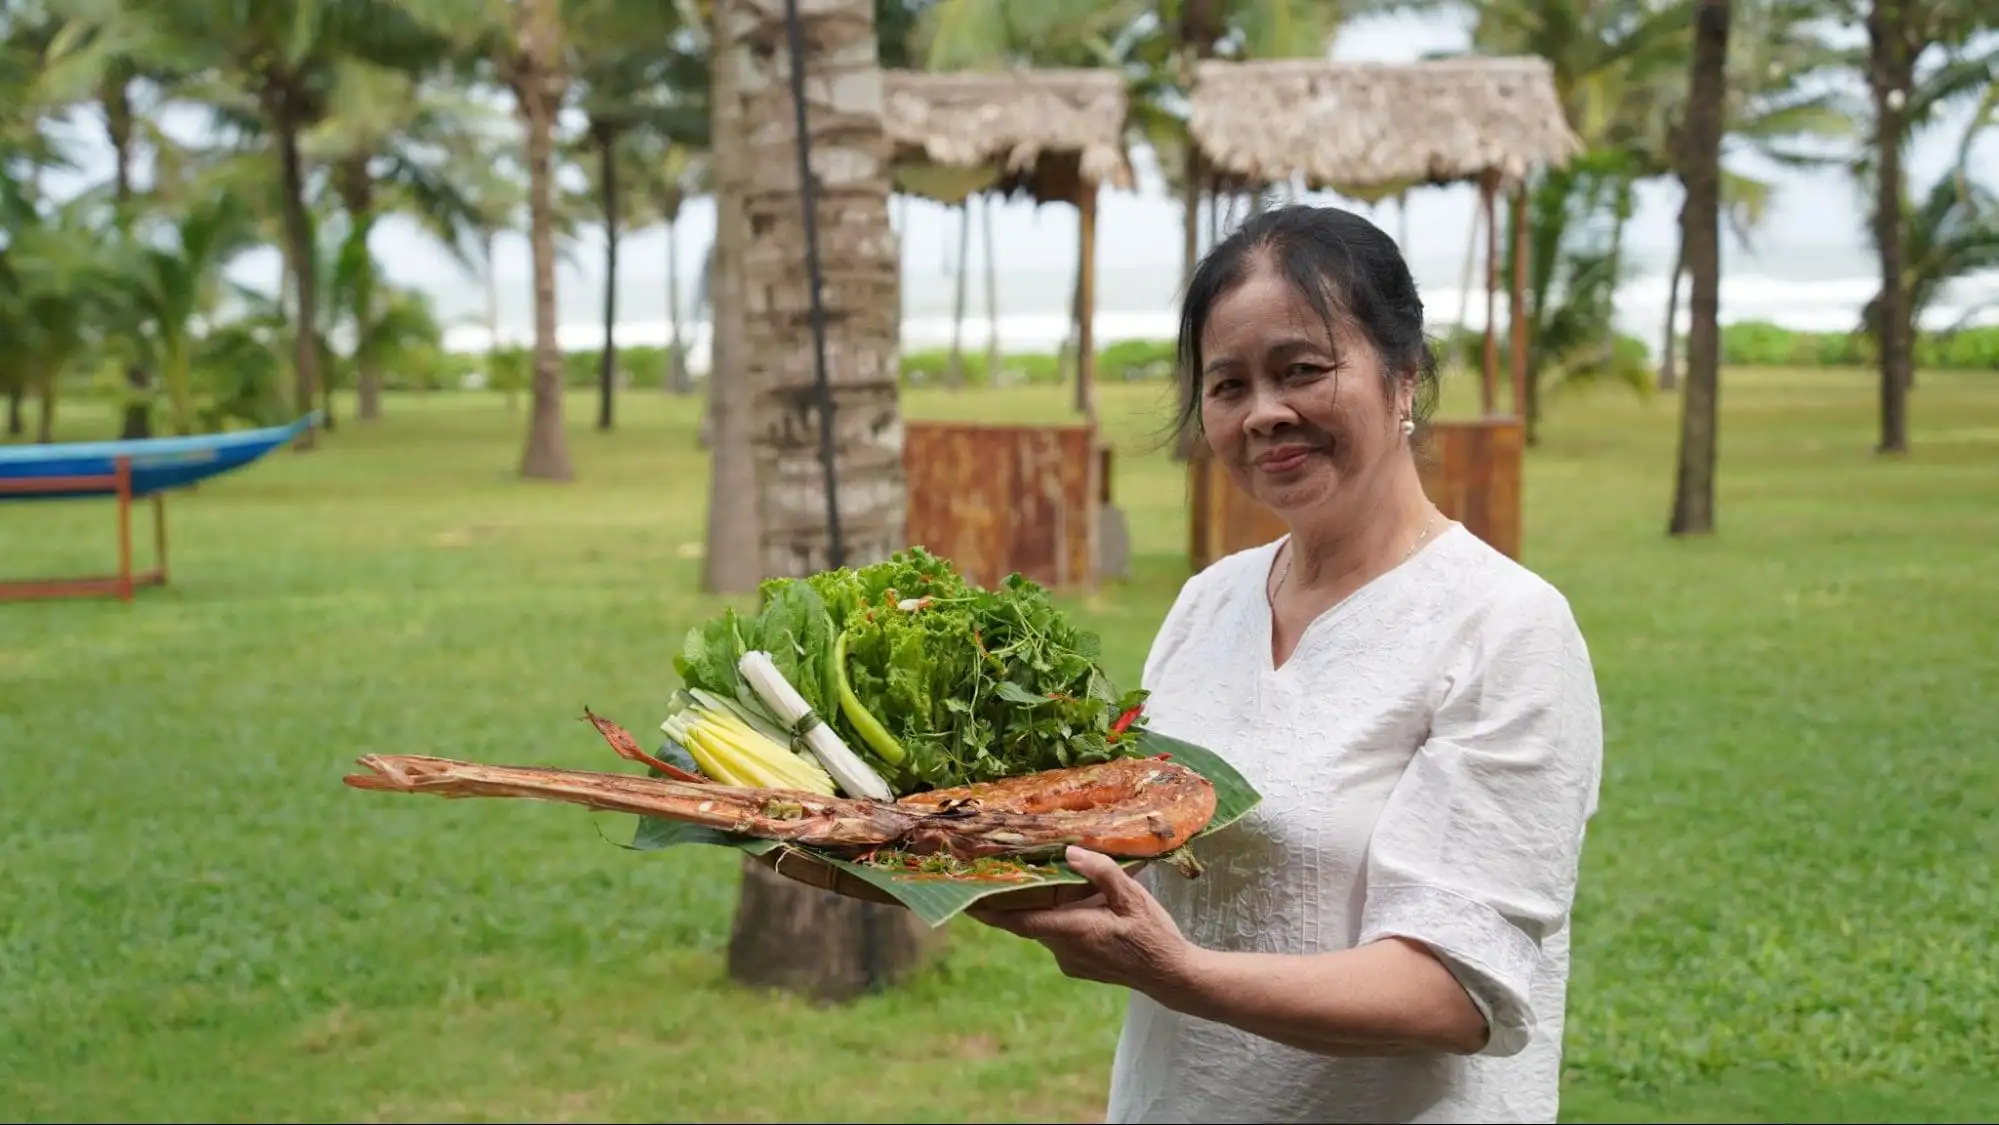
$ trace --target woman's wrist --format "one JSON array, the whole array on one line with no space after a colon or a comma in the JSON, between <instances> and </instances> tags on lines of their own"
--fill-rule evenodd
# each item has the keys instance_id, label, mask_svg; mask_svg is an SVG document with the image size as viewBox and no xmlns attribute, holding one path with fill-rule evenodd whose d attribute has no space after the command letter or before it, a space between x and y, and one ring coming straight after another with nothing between
<instances>
[{"instance_id":1,"label":"woman's wrist","mask_svg":"<svg viewBox=\"0 0 1999 1125\"><path fill-rule=\"evenodd\" d=\"M1205 948L1183 938L1173 957L1163 964L1155 981L1144 991L1156 1002L1181 1014L1212 1021L1226 1022L1225 1015L1214 1002L1213 996L1226 993L1228 979L1233 968L1230 953Z\"/></svg>"}]
</instances>

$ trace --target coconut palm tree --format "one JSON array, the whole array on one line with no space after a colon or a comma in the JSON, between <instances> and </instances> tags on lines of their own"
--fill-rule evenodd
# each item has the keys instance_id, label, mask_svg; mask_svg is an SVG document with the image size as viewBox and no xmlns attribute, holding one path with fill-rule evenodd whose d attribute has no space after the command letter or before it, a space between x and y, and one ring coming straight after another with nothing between
<instances>
[{"instance_id":1,"label":"coconut palm tree","mask_svg":"<svg viewBox=\"0 0 1999 1125\"><path fill-rule=\"evenodd\" d=\"M1958 147L1958 157L1907 210L1905 222L1907 263L1905 274L1912 325L1920 326L1950 285L1966 277L1999 269L1999 192L1979 176L1970 154L1978 138L1997 123L1990 107L1999 107L1999 85L1995 85L1968 125ZM1863 306L1858 330L1877 336L1882 299L1879 293ZM1957 323L1943 330L1947 333L1961 327L1981 310L1968 308Z\"/></svg>"},{"instance_id":2,"label":"coconut palm tree","mask_svg":"<svg viewBox=\"0 0 1999 1125\"><path fill-rule=\"evenodd\" d=\"M791 66L783 0L720 0L715 11L717 126L714 133L722 269L739 269L741 292L756 299L717 301L718 319L738 318L739 369L715 378L740 381L748 393L747 435L718 425L716 446L745 441L754 471L758 542L754 558L731 560L754 576L805 575L832 565L857 565L884 558L902 545L906 488L901 458L897 366L898 253L888 211L891 171L882 135L873 0L801 3L802 40L816 48L803 58L807 139L813 154L810 194L799 173ZM927 930L909 914L807 888L748 861L729 963L738 980L832 997L855 995L913 967L926 943ZM815 321L823 325L824 383L815 391ZM818 246L808 245L805 208L816 216ZM824 288L813 284L812 269L824 272ZM732 511L743 506L739 495L725 497ZM731 334L718 322L718 341Z\"/></svg>"},{"instance_id":3,"label":"coconut palm tree","mask_svg":"<svg viewBox=\"0 0 1999 1125\"><path fill-rule=\"evenodd\" d=\"M706 154L690 144L654 137L650 144L639 182L648 201L650 217L665 227L667 254L667 301L671 340L666 383L672 394L689 394L693 388L686 362L686 343L679 261L679 219L687 199L709 192L710 166Z\"/></svg>"},{"instance_id":4,"label":"coconut palm tree","mask_svg":"<svg viewBox=\"0 0 1999 1125\"><path fill-rule=\"evenodd\" d=\"M414 74L436 63L447 42L436 30L460 14L449 0L350 0L336 5L304 0L264 0L247 6L232 0L171 0L154 8L161 32L205 63L205 81L195 83L223 121L245 134L267 133L280 179L285 258L299 309L293 344L298 409L310 409L319 398L321 383L313 318L317 309L315 247L309 203L311 166L301 141L332 109L339 65L353 60ZM316 446L310 431L292 444L302 452Z\"/></svg>"},{"instance_id":5,"label":"coconut palm tree","mask_svg":"<svg viewBox=\"0 0 1999 1125\"><path fill-rule=\"evenodd\" d=\"M346 57L335 62L329 112L300 139L306 158L329 169L329 186L340 202L348 236L336 252L345 264L343 301L353 303L351 314L359 324L374 321L379 272L367 243L384 214L397 210L409 212L462 266L471 269L473 235L481 221L478 202L462 187L469 165L460 139L477 131L496 111L444 75L426 75ZM383 379L378 350L358 352L354 369L357 418L365 422L380 417Z\"/></svg>"},{"instance_id":6,"label":"coconut palm tree","mask_svg":"<svg viewBox=\"0 0 1999 1125\"><path fill-rule=\"evenodd\" d=\"M46 29L65 28L86 68L77 69L75 80L91 84L89 99L100 114L112 157L112 190L117 224L127 232L138 218L133 172L142 147L152 157L155 184L173 179L182 147L157 126L157 110L172 98L176 85L194 75L203 63L203 51L175 39L156 6L125 3L120 0L51 0L46 7ZM129 440L151 435L150 401L154 373L137 358L124 370L128 393L120 436Z\"/></svg>"},{"instance_id":7,"label":"coconut palm tree","mask_svg":"<svg viewBox=\"0 0 1999 1125\"><path fill-rule=\"evenodd\" d=\"M1910 289L1907 187L1903 164L1906 147L1949 108L1972 98L1988 99L1999 72L1999 48L1976 33L1999 26L1999 13L1979 0L1844 0L1836 10L1867 28L1867 46L1853 61L1868 86L1872 121L1870 142L1852 164L1856 177L1868 183L1874 205L1868 229L1879 259L1881 286L1868 315L1880 368L1880 431L1876 451L1885 455L1907 451L1907 396L1914 379L1915 310Z\"/></svg>"},{"instance_id":8,"label":"coconut palm tree","mask_svg":"<svg viewBox=\"0 0 1999 1125\"><path fill-rule=\"evenodd\" d=\"M707 61L691 48L699 39L682 25L685 11L657 0L569 0L569 31L577 39L579 104L586 120L582 144L599 160L594 182L599 195L597 209L605 230L605 340L600 353L600 401L597 425L600 430L612 429L617 350L615 338L618 250L624 181L616 163L625 139L647 134L693 140L707 135Z\"/></svg>"},{"instance_id":9,"label":"coconut palm tree","mask_svg":"<svg viewBox=\"0 0 1999 1125\"><path fill-rule=\"evenodd\" d=\"M513 94L525 132L530 243L534 285L534 367L531 415L519 471L524 478L563 481L574 477L564 429L564 376L556 324L556 119L565 102L571 68L566 49L560 0L507 0L508 35L496 52L496 65Z\"/></svg>"},{"instance_id":10,"label":"coconut palm tree","mask_svg":"<svg viewBox=\"0 0 1999 1125\"><path fill-rule=\"evenodd\" d=\"M1747 150L1775 164L1794 168L1821 167L1837 162L1837 152L1821 142L1854 136L1854 115L1845 95L1816 82L1829 66L1836 65L1842 54L1824 39L1817 0L1736 0L1731 5L1726 89L1724 149ZM1770 182L1746 175L1725 165L1721 172L1721 211L1724 227L1741 245L1749 246L1776 190ZM1667 392L1676 388L1678 298L1686 266L1683 236L1671 271L1661 345L1658 388ZM1667 141L1663 154L1670 162L1679 152L1672 138L1686 114L1692 88L1682 87L1684 95L1665 111Z\"/></svg>"},{"instance_id":11,"label":"coconut palm tree","mask_svg":"<svg viewBox=\"0 0 1999 1125\"><path fill-rule=\"evenodd\" d=\"M125 245L126 267L120 271L132 328L140 342L143 367L159 372L166 392L169 420L176 434L189 434L197 421L193 376L195 359L208 321L216 310L224 289L224 270L241 254L259 245L258 229L242 196L222 182L174 213L156 214L139 225L140 236ZM150 238L161 227L165 238Z\"/></svg>"},{"instance_id":12,"label":"coconut palm tree","mask_svg":"<svg viewBox=\"0 0 1999 1125\"><path fill-rule=\"evenodd\" d=\"M1682 431L1670 531L1674 535L1702 534L1713 530L1716 420L1720 351L1718 315L1721 148L1725 125L1731 0L1697 0L1694 42L1684 126L1676 159L1685 185L1682 241L1692 277L1692 326L1688 383L1682 405Z\"/></svg>"},{"instance_id":13,"label":"coconut palm tree","mask_svg":"<svg viewBox=\"0 0 1999 1125\"><path fill-rule=\"evenodd\" d=\"M115 229L101 201L85 196L41 208L10 226L5 247L0 249L0 336L9 342L0 380L12 394L32 392L41 400L35 440L51 442L61 379L89 357L104 338L108 326L122 319L121 257Z\"/></svg>"}]
</instances>

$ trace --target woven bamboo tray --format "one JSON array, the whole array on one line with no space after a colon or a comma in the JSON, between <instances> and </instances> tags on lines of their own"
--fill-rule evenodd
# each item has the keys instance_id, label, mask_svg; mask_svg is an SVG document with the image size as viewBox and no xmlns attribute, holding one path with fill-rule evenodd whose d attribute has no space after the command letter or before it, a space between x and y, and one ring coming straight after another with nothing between
<instances>
[{"instance_id":1,"label":"woven bamboo tray","mask_svg":"<svg viewBox=\"0 0 1999 1125\"><path fill-rule=\"evenodd\" d=\"M778 847L755 857L757 861L792 880L853 899L893 906L905 906L881 888L844 870L826 863L809 853L788 847ZM1089 898L1098 892L1089 882L1031 884L979 899L974 909L996 911L1016 911L1052 908ZM1127 862L1126 871L1134 875L1145 866L1144 861ZM951 881L1004 884L1011 881L962 878Z\"/></svg>"}]
</instances>

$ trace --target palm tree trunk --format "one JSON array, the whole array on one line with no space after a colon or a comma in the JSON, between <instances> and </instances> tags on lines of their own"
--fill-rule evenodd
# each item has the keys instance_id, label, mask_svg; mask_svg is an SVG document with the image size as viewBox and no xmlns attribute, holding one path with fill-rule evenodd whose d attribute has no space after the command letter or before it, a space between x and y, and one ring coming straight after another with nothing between
<instances>
[{"instance_id":1,"label":"palm tree trunk","mask_svg":"<svg viewBox=\"0 0 1999 1125\"><path fill-rule=\"evenodd\" d=\"M616 135L613 131L599 129L597 138L600 154L601 201L605 227L605 271L603 319L604 339L600 354L599 388L600 398L597 427L601 432L613 429L615 382L617 366L617 351L615 332L617 312L618 214L619 199L617 190Z\"/></svg>"},{"instance_id":2,"label":"palm tree trunk","mask_svg":"<svg viewBox=\"0 0 1999 1125\"><path fill-rule=\"evenodd\" d=\"M529 176L530 241L534 284L534 332L531 416L519 472L526 479L569 481L573 476L564 427L564 369L557 339L553 151L553 120L557 106L550 87L550 59L556 56L559 14L556 0L532 0L523 13L528 25L522 29L524 72L515 78L517 102L526 126L526 153Z\"/></svg>"},{"instance_id":3,"label":"palm tree trunk","mask_svg":"<svg viewBox=\"0 0 1999 1125\"><path fill-rule=\"evenodd\" d=\"M686 347L678 266L678 231L676 218L669 218L666 222L668 311L672 342L669 352L669 387L673 394L688 395L692 389L686 362Z\"/></svg>"},{"instance_id":4,"label":"palm tree trunk","mask_svg":"<svg viewBox=\"0 0 1999 1125\"><path fill-rule=\"evenodd\" d=\"M743 98L740 88L742 50L719 40L724 5L717 3L713 22L719 47L713 54L711 85L712 153L716 230L704 270L710 332L707 427L710 479L706 524L703 590L714 595L754 593L763 575L760 553L761 527L758 505L744 501L756 493L757 475L752 444L752 395L744 367L746 326L742 269L747 222L743 200L751 185L745 169L746 145Z\"/></svg>"},{"instance_id":5,"label":"palm tree trunk","mask_svg":"<svg viewBox=\"0 0 1999 1125\"><path fill-rule=\"evenodd\" d=\"M114 159L114 195L120 230L129 230L132 196L131 173L133 137L135 120L130 101L129 65L117 62L105 83L103 100L107 135ZM144 362L128 363L124 375L130 400L124 407L120 435L125 441L151 437L151 409L145 398L151 390L152 376Z\"/></svg>"},{"instance_id":6,"label":"palm tree trunk","mask_svg":"<svg viewBox=\"0 0 1999 1125\"><path fill-rule=\"evenodd\" d=\"M516 410L518 389L511 377L503 379L501 375L501 338L499 292L495 262L497 235L497 229L489 227L482 231L486 312L486 325L489 336L487 360L487 378L489 387L495 381L504 381L503 398L508 411Z\"/></svg>"},{"instance_id":7,"label":"palm tree trunk","mask_svg":"<svg viewBox=\"0 0 1999 1125\"><path fill-rule=\"evenodd\" d=\"M1200 258L1200 226L1203 168L1200 152L1190 139L1186 145L1183 163L1183 217L1182 236L1183 252L1182 293L1186 291ZM1181 434L1173 449L1173 459L1184 462L1193 456L1196 436L1190 431ZM1176 395L1179 410L1183 414L1190 407L1192 388L1184 377L1177 381Z\"/></svg>"},{"instance_id":8,"label":"palm tree trunk","mask_svg":"<svg viewBox=\"0 0 1999 1125\"><path fill-rule=\"evenodd\" d=\"M58 394L58 379L55 372L51 371L39 383L39 409L36 436L36 442L43 444L52 444Z\"/></svg>"},{"instance_id":9,"label":"palm tree trunk","mask_svg":"<svg viewBox=\"0 0 1999 1125\"><path fill-rule=\"evenodd\" d=\"M1714 483L1717 452L1717 409L1720 348L1719 327L1721 138L1723 134L1730 0L1698 0L1686 127L1686 150L1682 160L1685 189L1683 244L1691 276L1689 366L1682 406L1682 427L1670 532L1674 536L1710 533L1714 527Z\"/></svg>"},{"instance_id":10,"label":"palm tree trunk","mask_svg":"<svg viewBox=\"0 0 1999 1125\"><path fill-rule=\"evenodd\" d=\"M1612 279L1613 293L1623 277L1623 260L1624 239L1634 208L1633 180L1628 173L1621 173L1613 189L1613 226L1608 254L1607 268ZM1605 320L1601 345L1603 354L1607 359L1615 347L1618 331L1614 313ZM1514 234L1509 223L1509 235Z\"/></svg>"},{"instance_id":11,"label":"palm tree trunk","mask_svg":"<svg viewBox=\"0 0 1999 1125\"><path fill-rule=\"evenodd\" d=\"M1877 453L1899 453L1907 451L1907 394L1912 368L1912 316L1905 272L1905 227L1902 214L1903 175L1901 162L1905 104L1912 83L1913 58L1901 0L1874 0L1866 23L1870 41L1869 80L1875 111L1876 203L1874 224L1881 276L1877 338L1880 368L1880 436Z\"/></svg>"},{"instance_id":12,"label":"palm tree trunk","mask_svg":"<svg viewBox=\"0 0 1999 1125\"><path fill-rule=\"evenodd\" d=\"M357 335L355 360L357 420L377 420L381 417L383 384L380 358L367 342L375 317L374 284L376 272L368 243L374 220L372 181L368 166L371 154L363 152L343 161L338 173L338 189L354 229L355 249L361 257L360 269L367 275L359 279L354 292L351 313Z\"/></svg>"},{"instance_id":13,"label":"palm tree trunk","mask_svg":"<svg viewBox=\"0 0 1999 1125\"><path fill-rule=\"evenodd\" d=\"M747 303L743 370L754 392L752 438L764 574L802 576L839 562L855 566L885 558L903 545L906 495L897 380L898 245L889 222L890 169L883 137L873 0L843 0L800 7L801 39L815 48L803 63L807 123L816 169L841 169L837 179L816 173L811 197L800 180L789 50L781 6L766 0L720 0L718 18L741 106L738 131L715 135L744 137L743 165L718 187L718 197L741 200L744 290L758 299ZM885 986L914 968L934 936L910 912L832 895L785 878L748 859L728 960L731 977L753 987L777 987L825 999L844 999ZM827 398L816 396L814 305L804 210L810 198L818 236ZM838 537L828 504L828 484L835 484Z\"/></svg>"},{"instance_id":14,"label":"palm tree trunk","mask_svg":"<svg viewBox=\"0 0 1999 1125\"><path fill-rule=\"evenodd\" d=\"M1097 261L1095 230L1097 203L1094 185L1088 185L1082 197L1079 213L1078 279L1075 307L1077 371L1075 386L1074 408L1091 428L1096 426L1095 393L1096 346L1094 334L1096 265Z\"/></svg>"},{"instance_id":15,"label":"palm tree trunk","mask_svg":"<svg viewBox=\"0 0 1999 1125\"><path fill-rule=\"evenodd\" d=\"M1072 364L1077 358L1077 336L1081 321L1080 310L1082 276L1079 268L1072 281L1072 292L1068 307L1068 319L1063 340L1058 350L1057 365L1057 381L1067 380L1072 375ZM1079 364L1073 370L1080 371Z\"/></svg>"},{"instance_id":16,"label":"palm tree trunk","mask_svg":"<svg viewBox=\"0 0 1999 1125\"><path fill-rule=\"evenodd\" d=\"M295 397L301 412L312 410L319 396L320 380L317 326L317 264L312 223L306 207L303 164L298 145L298 125L282 113L277 120L283 191L283 213L296 305L291 321L294 331ZM303 452L315 447L316 430L310 427L293 442L294 449ZM325 409L321 424L330 432L336 423L331 409Z\"/></svg>"},{"instance_id":17,"label":"palm tree trunk","mask_svg":"<svg viewBox=\"0 0 1999 1125\"><path fill-rule=\"evenodd\" d=\"M1678 246L1669 279L1669 287L1661 347L1661 358L1657 382L1658 389L1669 393L1675 390L1678 382L1677 361L1677 329L1676 325L1681 281L1687 265L1686 260L1687 250L1685 224L1685 207L1683 203L1679 218Z\"/></svg>"}]
</instances>

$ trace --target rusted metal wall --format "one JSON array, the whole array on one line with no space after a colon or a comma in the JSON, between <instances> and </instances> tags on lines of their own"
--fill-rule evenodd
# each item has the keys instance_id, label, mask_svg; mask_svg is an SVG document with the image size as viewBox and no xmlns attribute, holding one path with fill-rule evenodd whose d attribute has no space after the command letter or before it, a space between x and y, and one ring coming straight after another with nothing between
<instances>
[{"instance_id":1,"label":"rusted metal wall","mask_svg":"<svg viewBox=\"0 0 1999 1125\"><path fill-rule=\"evenodd\" d=\"M970 423L906 422L903 455L909 486L906 540L952 560L969 581L993 587L1014 571L1053 589L1067 589L1084 584L1090 563L1089 531L1098 514L1090 489L1090 462L1095 444L1091 430L1081 426L1001 426Z\"/></svg>"},{"instance_id":2,"label":"rusted metal wall","mask_svg":"<svg viewBox=\"0 0 1999 1125\"><path fill-rule=\"evenodd\" d=\"M1192 542L1191 563L1196 572L1229 554L1270 542L1286 533L1286 525L1277 514L1254 500L1237 486L1224 468L1209 457L1204 446L1198 446L1189 462Z\"/></svg>"},{"instance_id":3,"label":"rusted metal wall","mask_svg":"<svg viewBox=\"0 0 1999 1125\"><path fill-rule=\"evenodd\" d=\"M1523 431L1517 419L1499 418L1434 423L1417 461L1425 491L1446 517L1457 520L1505 555L1518 560L1521 550L1521 482ZM1270 542L1287 531L1282 519L1240 490L1222 469L1198 450L1190 462L1190 563L1196 572L1231 553Z\"/></svg>"},{"instance_id":4,"label":"rusted metal wall","mask_svg":"<svg viewBox=\"0 0 1999 1125\"><path fill-rule=\"evenodd\" d=\"M1522 513L1521 480L1525 432L1515 418L1495 418L1435 424L1420 464L1426 493L1446 516L1459 521L1501 553L1518 561L1522 547Z\"/></svg>"}]
</instances>

